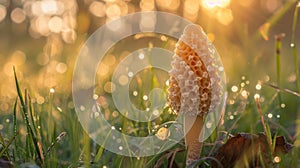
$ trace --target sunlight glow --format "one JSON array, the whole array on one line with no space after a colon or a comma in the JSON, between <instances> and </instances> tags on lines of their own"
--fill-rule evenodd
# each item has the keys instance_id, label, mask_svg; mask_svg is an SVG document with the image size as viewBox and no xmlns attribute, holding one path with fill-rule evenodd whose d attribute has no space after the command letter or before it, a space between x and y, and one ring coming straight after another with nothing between
<instances>
[{"instance_id":1,"label":"sunlight glow","mask_svg":"<svg viewBox=\"0 0 300 168\"><path fill-rule=\"evenodd\" d=\"M253 0L243 0L239 1L239 4L245 7L246 7L250 6L253 2Z\"/></svg>"},{"instance_id":2,"label":"sunlight glow","mask_svg":"<svg viewBox=\"0 0 300 168\"><path fill-rule=\"evenodd\" d=\"M20 8L15 8L11 13L11 18L13 22L18 23L22 23L26 18L24 11Z\"/></svg>"},{"instance_id":3,"label":"sunlight glow","mask_svg":"<svg viewBox=\"0 0 300 168\"><path fill-rule=\"evenodd\" d=\"M63 63L58 63L56 66L56 70L57 72L62 74L66 72L67 70L67 64Z\"/></svg>"},{"instance_id":4,"label":"sunlight glow","mask_svg":"<svg viewBox=\"0 0 300 168\"><path fill-rule=\"evenodd\" d=\"M170 135L170 130L169 132L168 128L162 127L156 132L158 133L155 134L158 139L162 140L166 140Z\"/></svg>"},{"instance_id":5,"label":"sunlight glow","mask_svg":"<svg viewBox=\"0 0 300 168\"><path fill-rule=\"evenodd\" d=\"M281 0L266 0L265 3L265 8L270 12L275 12L278 8L282 6L282 4Z\"/></svg>"},{"instance_id":6,"label":"sunlight glow","mask_svg":"<svg viewBox=\"0 0 300 168\"><path fill-rule=\"evenodd\" d=\"M144 57L144 53L140 53L138 57L140 58L138 59L142 59L140 60L144 59L145 55Z\"/></svg>"},{"instance_id":7,"label":"sunlight glow","mask_svg":"<svg viewBox=\"0 0 300 168\"><path fill-rule=\"evenodd\" d=\"M232 86L231 90L233 91L231 92L237 92L238 91L238 87L236 86Z\"/></svg>"},{"instance_id":8,"label":"sunlight glow","mask_svg":"<svg viewBox=\"0 0 300 168\"><path fill-rule=\"evenodd\" d=\"M58 10L58 6L56 1L55 1L45 0L47 1L42 1L41 3L41 7L42 11L46 14L56 14L57 10Z\"/></svg>"},{"instance_id":9,"label":"sunlight glow","mask_svg":"<svg viewBox=\"0 0 300 168\"><path fill-rule=\"evenodd\" d=\"M50 31L55 33L59 33L62 29L63 25L63 20L59 17L55 16L53 17L49 20L48 25Z\"/></svg>"},{"instance_id":10,"label":"sunlight glow","mask_svg":"<svg viewBox=\"0 0 300 168\"><path fill-rule=\"evenodd\" d=\"M55 93L55 89L54 88L50 88L50 93Z\"/></svg>"},{"instance_id":11,"label":"sunlight glow","mask_svg":"<svg viewBox=\"0 0 300 168\"><path fill-rule=\"evenodd\" d=\"M140 3L140 7L142 10L143 11L150 11L155 9L155 4L154 0L141 0Z\"/></svg>"},{"instance_id":12,"label":"sunlight glow","mask_svg":"<svg viewBox=\"0 0 300 168\"><path fill-rule=\"evenodd\" d=\"M0 23L3 19L4 21L4 17L5 18L7 13L6 8L6 7L0 4Z\"/></svg>"},{"instance_id":13,"label":"sunlight glow","mask_svg":"<svg viewBox=\"0 0 300 168\"><path fill-rule=\"evenodd\" d=\"M106 13L107 17L112 19L120 17L121 13L121 10L119 6L115 4L111 5L106 8Z\"/></svg>"},{"instance_id":14,"label":"sunlight glow","mask_svg":"<svg viewBox=\"0 0 300 168\"><path fill-rule=\"evenodd\" d=\"M39 95L36 99L36 102L39 104L43 104L45 100L44 97L40 96Z\"/></svg>"},{"instance_id":15,"label":"sunlight glow","mask_svg":"<svg viewBox=\"0 0 300 168\"><path fill-rule=\"evenodd\" d=\"M105 92L110 93L114 92L115 88L115 84L111 82L107 82L104 86L104 90Z\"/></svg>"},{"instance_id":16,"label":"sunlight glow","mask_svg":"<svg viewBox=\"0 0 300 168\"><path fill-rule=\"evenodd\" d=\"M267 118L272 118L273 116L272 112L271 114L270 112L267 116L269 117Z\"/></svg>"},{"instance_id":17,"label":"sunlight glow","mask_svg":"<svg viewBox=\"0 0 300 168\"><path fill-rule=\"evenodd\" d=\"M128 82L128 77L124 75L121 75L119 78L119 83L122 85L126 85Z\"/></svg>"},{"instance_id":18,"label":"sunlight glow","mask_svg":"<svg viewBox=\"0 0 300 168\"><path fill-rule=\"evenodd\" d=\"M144 101L148 100L148 96L146 95L144 95L143 98L143 100L146 100Z\"/></svg>"},{"instance_id":19,"label":"sunlight glow","mask_svg":"<svg viewBox=\"0 0 300 168\"><path fill-rule=\"evenodd\" d=\"M275 155L274 160L275 163L279 163L281 160L282 159L278 156L276 156Z\"/></svg>"},{"instance_id":20,"label":"sunlight glow","mask_svg":"<svg viewBox=\"0 0 300 168\"><path fill-rule=\"evenodd\" d=\"M202 3L203 7L208 8L206 9L211 9L216 7L225 8L230 4L230 0L202 0Z\"/></svg>"},{"instance_id":21,"label":"sunlight glow","mask_svg":"<svg viewBox=\"0 0 300 168\"><path fill-rule=\"evenodd\" d=\"M168 80L165 82L166 86L169 86L169 80Z\"/></svg>"},{"instance_id":22,"label":"sunlight glow","mask_svg":"<svg viewBox=\"0 0 300 168\"><path fill-rule=\"evenodd\" d=\"M259 83L255 86L256 90L261 90L262 87L261 84L260 85Z\"/></svg>"},{"instance_id":23,"label":"sunlight glow","mask_svg":"<svg viewBox=\"0 0 300 168\"><path fill-rule=\"evenodd\" d=\"M296 44L292 43L290 45L292 48L296 46L294 45Z\"/></svg>"},{"instance_id":24,"label":"sunlight glow","mask_svg":"<svg viewBox=\"0 0 300 168\"><path fill-rule=\"evenodd\" d=\"M19 50L16 50L11 56L11 62L15 65L21 65L25 63L26 61L26 57L25 53Z\"/></svg>"},{"instance_id":25,"label":"sunlight glow","mask_svg":"<svg viewBox=\"0 0 300 168\"><path fill-rule=\"evenodd\" d=\"M156 0L156 5L161 8L168 11L175 11L179 8L180 4L180 0Z\"/></svg>"},{"instance_id":26,"label":"sunlight glow","mask_svg":"<svg viewBox=\"0 0 300 168\"><path fill-rule=\"evenodd\" d=\"M184 3L184 11L183 16L193 22L195 22L197 20L199 8L200 4L199 5L199 0L186 0Z\"/></svg>"},{"instance_id":27,"label":"sunlight glow","mask_svg":"<svg viewBox=\"0 0 300 168\"><path fill-rule=\"evenodd\" d=\"M242 96L246 99L248 96L248 92L245 90L244 89L241 93Z\"/></svg>"},{"instance_id":28,"label":"sunlight glow","mask_svg":"<svg viewBox=\"0 0 300 168\"><path fill-rule=\"evenodd\" d=\"M133 75L133 72L128 72L128 76L131 77L133 77L134 73Z\"/></svg>"},{"instance_id":29,"label":"sunlight glow","mask_svg":"<svg viewBox=\"0 0 300 168\"><path fill-rule=\"evenodd\" d=\"M99 69L97 73L102 76L106 75L109 71L109 66L103 63L100 63Z\"/></svg>"},{"instance_id":30,"label":"sunlight glow","mask_svg":"<svg viewBox=\"0 0 300 168\"><path fill-rule=\"evenodd\" d=\"M232 22L234 18L233 17L232 10L228 9L224 9L217 12L217 19L220 23L224 25L228 25Z\"/></svg>"},{"instance_id":31,"label":"sunlight glow","mask_svg":"<svg viewBox=\"0 0 300 168\"><path fill-rule=\"evenodd\" d=\"M254 97L254 99L259 99L260 97L260 95L259 94L255 94Z\"/></svg>"},{"instance_id":32,"label":"sunlight glow","mask_svg":"<svg viewBox=\"0 0 300 168\"><path fill-rule=\"evenodd\" d=\"M137 91L133 91L133 96L137 96L138 94L138 92Z\"/></svg>"},{"instance_id":33,"label":"sunlight glow","mask_svg":"<svg viewBox=\"0 0 300 168\"><path fill-rule=\"evenodd\" d=\"M102 2L94 1L90 4L89 8L90 12L97 17L104 17L106 13L105 14L106 8L106 7L104 3Z\"/></svg>"},{"instance_id":34,"label":"sunlight glow","mask_svg":"<svg viewBox=\"0 0 300 168\"><path fill-rule=\"evenodd\" d=\"M139 28L140 26L141 31L154 31L154 30L156 23L156 16L155 14L153 15L142 15L141 18ZM143 56L142 58L140 54L139 57L141 59L143 59Z\"/></svg>"},{"instance_id":35,"label":"sunlight glow","mask_svg":"<svg viewBox=\"0 0 300 168\"><path fill-rule=\"evenodd\" d=\"M35 18L31 20L31 24L30 28L34 33L38 33L39 35L48 36L50 32L48 24L48 22L50 18L45 16L42 16ZM31 35L33 35L32 33Z\"/></svg>"}]
</instances>

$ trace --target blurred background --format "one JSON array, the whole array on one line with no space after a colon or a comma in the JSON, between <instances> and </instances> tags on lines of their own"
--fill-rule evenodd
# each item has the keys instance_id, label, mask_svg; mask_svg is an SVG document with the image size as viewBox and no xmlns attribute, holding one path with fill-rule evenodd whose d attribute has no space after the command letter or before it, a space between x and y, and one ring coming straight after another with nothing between
<instances>
[{"instance_id":1,"label":"blurred background","mask_svg":"<svg viewBox=\"0 0 300 168\"><path fill-rule=\"evenodd\" d=\"M102 25L127 14L143 11L160 11L169 12L183 17L203 27L209 38L214 44L222 58L227 77L229 97L226 120L234 120L238 114L243 112L246 106L250 105L255 94L259 94L262 106L270 102L277 90L262 86L258 80L278 85L276 62L276 42L275 35L282 42L280 50L281 70L280 87L296 91L296 64L292 52L292 46L300 51L300 33L299 17L294 35L296 40L292 42L293 17L296 6L300 6L299 1L293 0L139 0L22 0L0 0L0 113L5 114L11 114L13 103L17 95L14 84L13 71L15 65L22 86L28 88L34 103L41 105L49 101L49 93L55 93L54 105L62 106L62 102L66 102L67 107L72 107L71 92L71 81L74 64L81 47L90 35ZM143 38L142 43L131 45L120 42L122 50L112 49L108 54L107 58L98 73L102 81L97 89L100 94L111 93L112 85L108 79L119 61L135 49L147 46L162 46L165 41L169 41L167 48L173 51L176 40L162 35L149 35L136 35L128 38L139 39ZM294 133L299 103L299 99L288 94L283 94L280 104L276 103L276 107L266 113L266 116L284 125L291 127ZM144 26L155 26L154 18L148 18L149 22L143 22ZM122 25L110 28L115 32L122 31ZM103 97L97 97L101 103L105 102ZM6 122L11 122L3 117Z\"/></svg>"}]
</instances>

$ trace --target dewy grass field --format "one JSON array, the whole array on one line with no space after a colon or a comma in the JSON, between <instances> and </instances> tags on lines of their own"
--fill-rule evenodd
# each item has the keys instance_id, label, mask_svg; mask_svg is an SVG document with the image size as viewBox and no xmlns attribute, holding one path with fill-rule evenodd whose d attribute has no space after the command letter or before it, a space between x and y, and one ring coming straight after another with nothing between
<instances>
[{"instance_id":1,"label":"dewy grass field","mask_svg":"<svg viewBox=\"0 0 300 168\"><path fill-rule=\"evenodd\" d=\"M299 66L300 36L299 14L300 2L295 0L140 0L106 0L102 1L86 0L71 0L16 1L0 0L0 139L0 167L100 167L104 168L125 167L186 167L187 151L184 138L163 152L143 157L135 155L127 135L134 137L143 137L152 136L164 142L175 133L168 130L173 126L179 129L178 134L182 133L182 126L175 121L178 116L167 101L160 110L152 111L151 105L157 102L165 102L169 94L170 76L167 71L149 66L134 74L125 68L126 75L117 76L116 82L111 79L120 63L132 53L137 51L138 59L128 60L134 63L149 57L154 48L162 48L173 53L178 39L164 34L152 32L134 34L123 38L110 47L97 68L94 85L85 89L93 93L92 98L98 105L99 113L93 113L93 117L101 116L110 124L109 131L99 132L104 137L101 145L92 139L79 120L76 104L72 96L72 80L77 58L81 51L85 51L84 44L99 27L115 19L138 12L153 11L168 12L188 20L202 27L220 55L226 73L227 93L226 107L221 122L207 123L202 127L209 128L217 126L203 144L199 159L190 166L213 167L300 167L300 85ZM114 103L112 94L121 86L127 84L130 102L138 109L146 113L151 112L159 117L146 122L139 122L126 117ZM157 25L158 15L136 21L140 29L148 30ZM106 34L126 34L128 30L125 23L114 24ZM114 144L118 151L129 150L130 155L121 155L105 148L106 144ZM153 102L154 88L160 88L162 92ZM123 136L114 138L114 131L121 132ZM175 22L170 32L179 30ZM85 111L86 106L79 106L79 110ZM97 48L105 43L94 43ZM104 42L109 42L116 40L112 38ZM102 126L98 128L92 131L102 130ZM164 27L168 22L158 25ZM87 79L83 75L81 82Z\"/></svg>"}]
</instances>

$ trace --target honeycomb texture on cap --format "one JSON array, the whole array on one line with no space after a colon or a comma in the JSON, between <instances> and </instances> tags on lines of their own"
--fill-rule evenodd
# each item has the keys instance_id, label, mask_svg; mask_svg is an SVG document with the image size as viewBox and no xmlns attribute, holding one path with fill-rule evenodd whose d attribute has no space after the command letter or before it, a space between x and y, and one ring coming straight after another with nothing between
<instances>
[{"instance_id":1,"label":"honeycomb texture on cap","mask_svg":"<svg viewBox=\"0 0 300 168\"><path fill-rule=\"evenodd\" d=\"M190 114L197 110L199 106L200 97L199 94L199 89L198 82L194 73L191 69L189 65L187 65L185 61L181 58L175 55L176 56L173 56L174 61L172 61L172 66L174 67L170 72L171 76L170 81L169 93L170 91L169 97L172 108L177 112L182 111Z\"/></svg>"},{"instance_id":2,"label":"honeycomb texture on cap","mask_svg":"<svg viewBox=\"0 0 300 168\"><path fill-rule=\"evenodd\" d=\"M183 34L176 45L175 52L172 63L172 69L170 72L169 96L168 96L172 109L177 112L181 112L190 115L201 115L213 111L220 102L220 98L222 94L221 90L219 70L219 65L217 62L217 53L200 26L191 24L186 27Z\"/></svg>"}]
</instances>

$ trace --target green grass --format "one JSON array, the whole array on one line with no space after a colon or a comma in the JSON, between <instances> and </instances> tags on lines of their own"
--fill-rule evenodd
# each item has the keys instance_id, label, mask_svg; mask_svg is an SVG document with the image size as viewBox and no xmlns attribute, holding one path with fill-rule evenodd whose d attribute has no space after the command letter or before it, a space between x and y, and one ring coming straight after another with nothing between
<instances>
[{"instance_id":1,"label":"green grass","mask_svg":"<svg viewBox=\"0 0 300 168\"><path fill-rule=\"evenodd\" d=\"M5 129L0 131L0 158L6 158L17 167L26 164L44 167L127 167L133 168L138 167L185 167L186 152L183 140L167 151L153 156L137 158L118 155L106 150L90 139L88 135L83 129L77 118L70 93L47 93L44 103L40 104L33 98L37 93L42 92L34 87L34 83L19 81L18 69L13 68L15 87L12 87L17 96L9 109L9 115L1 115L0 120ZM296 34L299 33L297 25L299 7L295 7L294 11L291 35L291 41L293 45L289 50L293 56L296 79L293 83L286 82L284 60L290 58L283 55L286 44L279 41L274 43L279 51L273 58L276 63L272 71L276 72L277 80L269 82L261 79L263 88L259 91L253 89L257 81L247 75L239 81L232 81L228 87L228 100L224 120L224 124L216 129L210 138L205 141L201 159L194 164L203 167L210 167L218 148L226 142L230 136L242 132L256 134L260 132L265 132L271 149L274 149L276 135L282 135L286 137L287 141L294 144L294 148L287 154L280 156L282 161L273 167L300 167L299 155L300 143L300 120L298 115L300 87L298 53L296 49ZM108 116L109 122L117 128L122 128L124 133L134 136L144 136L155 133L159 128L169 124L176 119L176 115L168 113L169 107L165 107L163 114L156 120L154 124L150 122L142 123L132 121L121 116L113 117L112 112L117 109L111 106L103 108L104 114ZM169 77L158 70L149 69L141 72L136 78L142 81L152 81L145 84L137 82L131 82L130 91L137 90L139 94L137 97L130 97L132 102L140 106L144 110L150 103L142 100L142 95L146 94L154 87L162 87L160 79ZM264 37L268 36L269 32L289 9L295 5L295 1L289 1L279 12L275 14L267 21L270 25L264 32ZM255 44L258 40L257 36L248 40L246 35L240 35L244 44ZM242 86L237 92L229 92L232 85ZM103 95L111 105L111 94ZM253 97L257 92L262 97L256 101ZM250 54L259 55L260 53L253 48ZM170 48L169 43L163 42L163 48ZM247 91L249 96L241 96L242 91ZM249 70L249 73L261 73L256 71ZM244 159L245 165L249 164L247 159ZM287 107L280 107L284 102ZM4 120L9 119L13 122L8 122ZM274 117L268 117L271 113Z\"/></svg>"},{"instance_id":2,"label":"green grass","mask_svg":"<svg viewBox=\"0 0 300 168\"><path fill-rule=\"evenodd\" d=\"M100 167L104 166L111 167L139 167L143 166L150 167L167 167L171 165L175 165L179 167L184 167L186 153L182 142L165 152L160 154L149 157L139 158L120 156L106 150L91 140L81 127L77 119L73 108L59 108L54 105L53 97L60 96L55 94L49 94L48 101L42 105L38 105L31 101L30 95L26 88L22 93L22 87L18 80L17 73L14 68L16 91L19 94L12 108L13 126L11 130L12 134L7 133L7 140L1 136L0 138L2 147L0 152L0 156L7 156L16 165L20 165L25 163L36 164L42 167L76 167L80 166L89 167ZM228 111L239 109L240 103L247 103L247 105L242 113L234 115L237 119L232 122L229 120L221 127L216 130L214 135L206 141L202 154L202 158L195 164L204 167L209 167L215 153L220 145L226 142L229 134L235 134L239 132L244 132L257 133L262 131L266 132L270 145L275 143L274 139L271 139L271 134L282 134L288 137L287 133L282 130L269 119L265 115L270 111L274 111L279 105L273 100L279 97L276 89L273 89L274 94L273 98L264 102L261 108L259 106L259 114L256 110L255 100L251 97L243 98L237 96L241 93L230 93L229 99L235 98L236 103L233 105L228 104ZM276 167L287 165L298 167L299 159L297 154L298 148L294 148L288 155L290 157L282 156L282 160ZM144 135L150 131L149 123L141 123L137 126L141 128L146 128L139 131L133 131L134 136ZM297 96L280 88L277 88L282 95L291 95L297 98ZM169 120L169 115L163 114L161 118L163 124ZM112 120L112 122L125 124L127 122L120 122ZM150 71L147 73L154 73L154 71ZM23 133L19 130L26 130ZM132 123L133 127L137 123ZM225 135L226 139L221 139ZM228 116L225 115L225 121ZM290 142L294 139L288 139ZM55 118L59 118L58 122ZM261 122L256 122L260 119Z\"/></svg>"}]
</instances>

